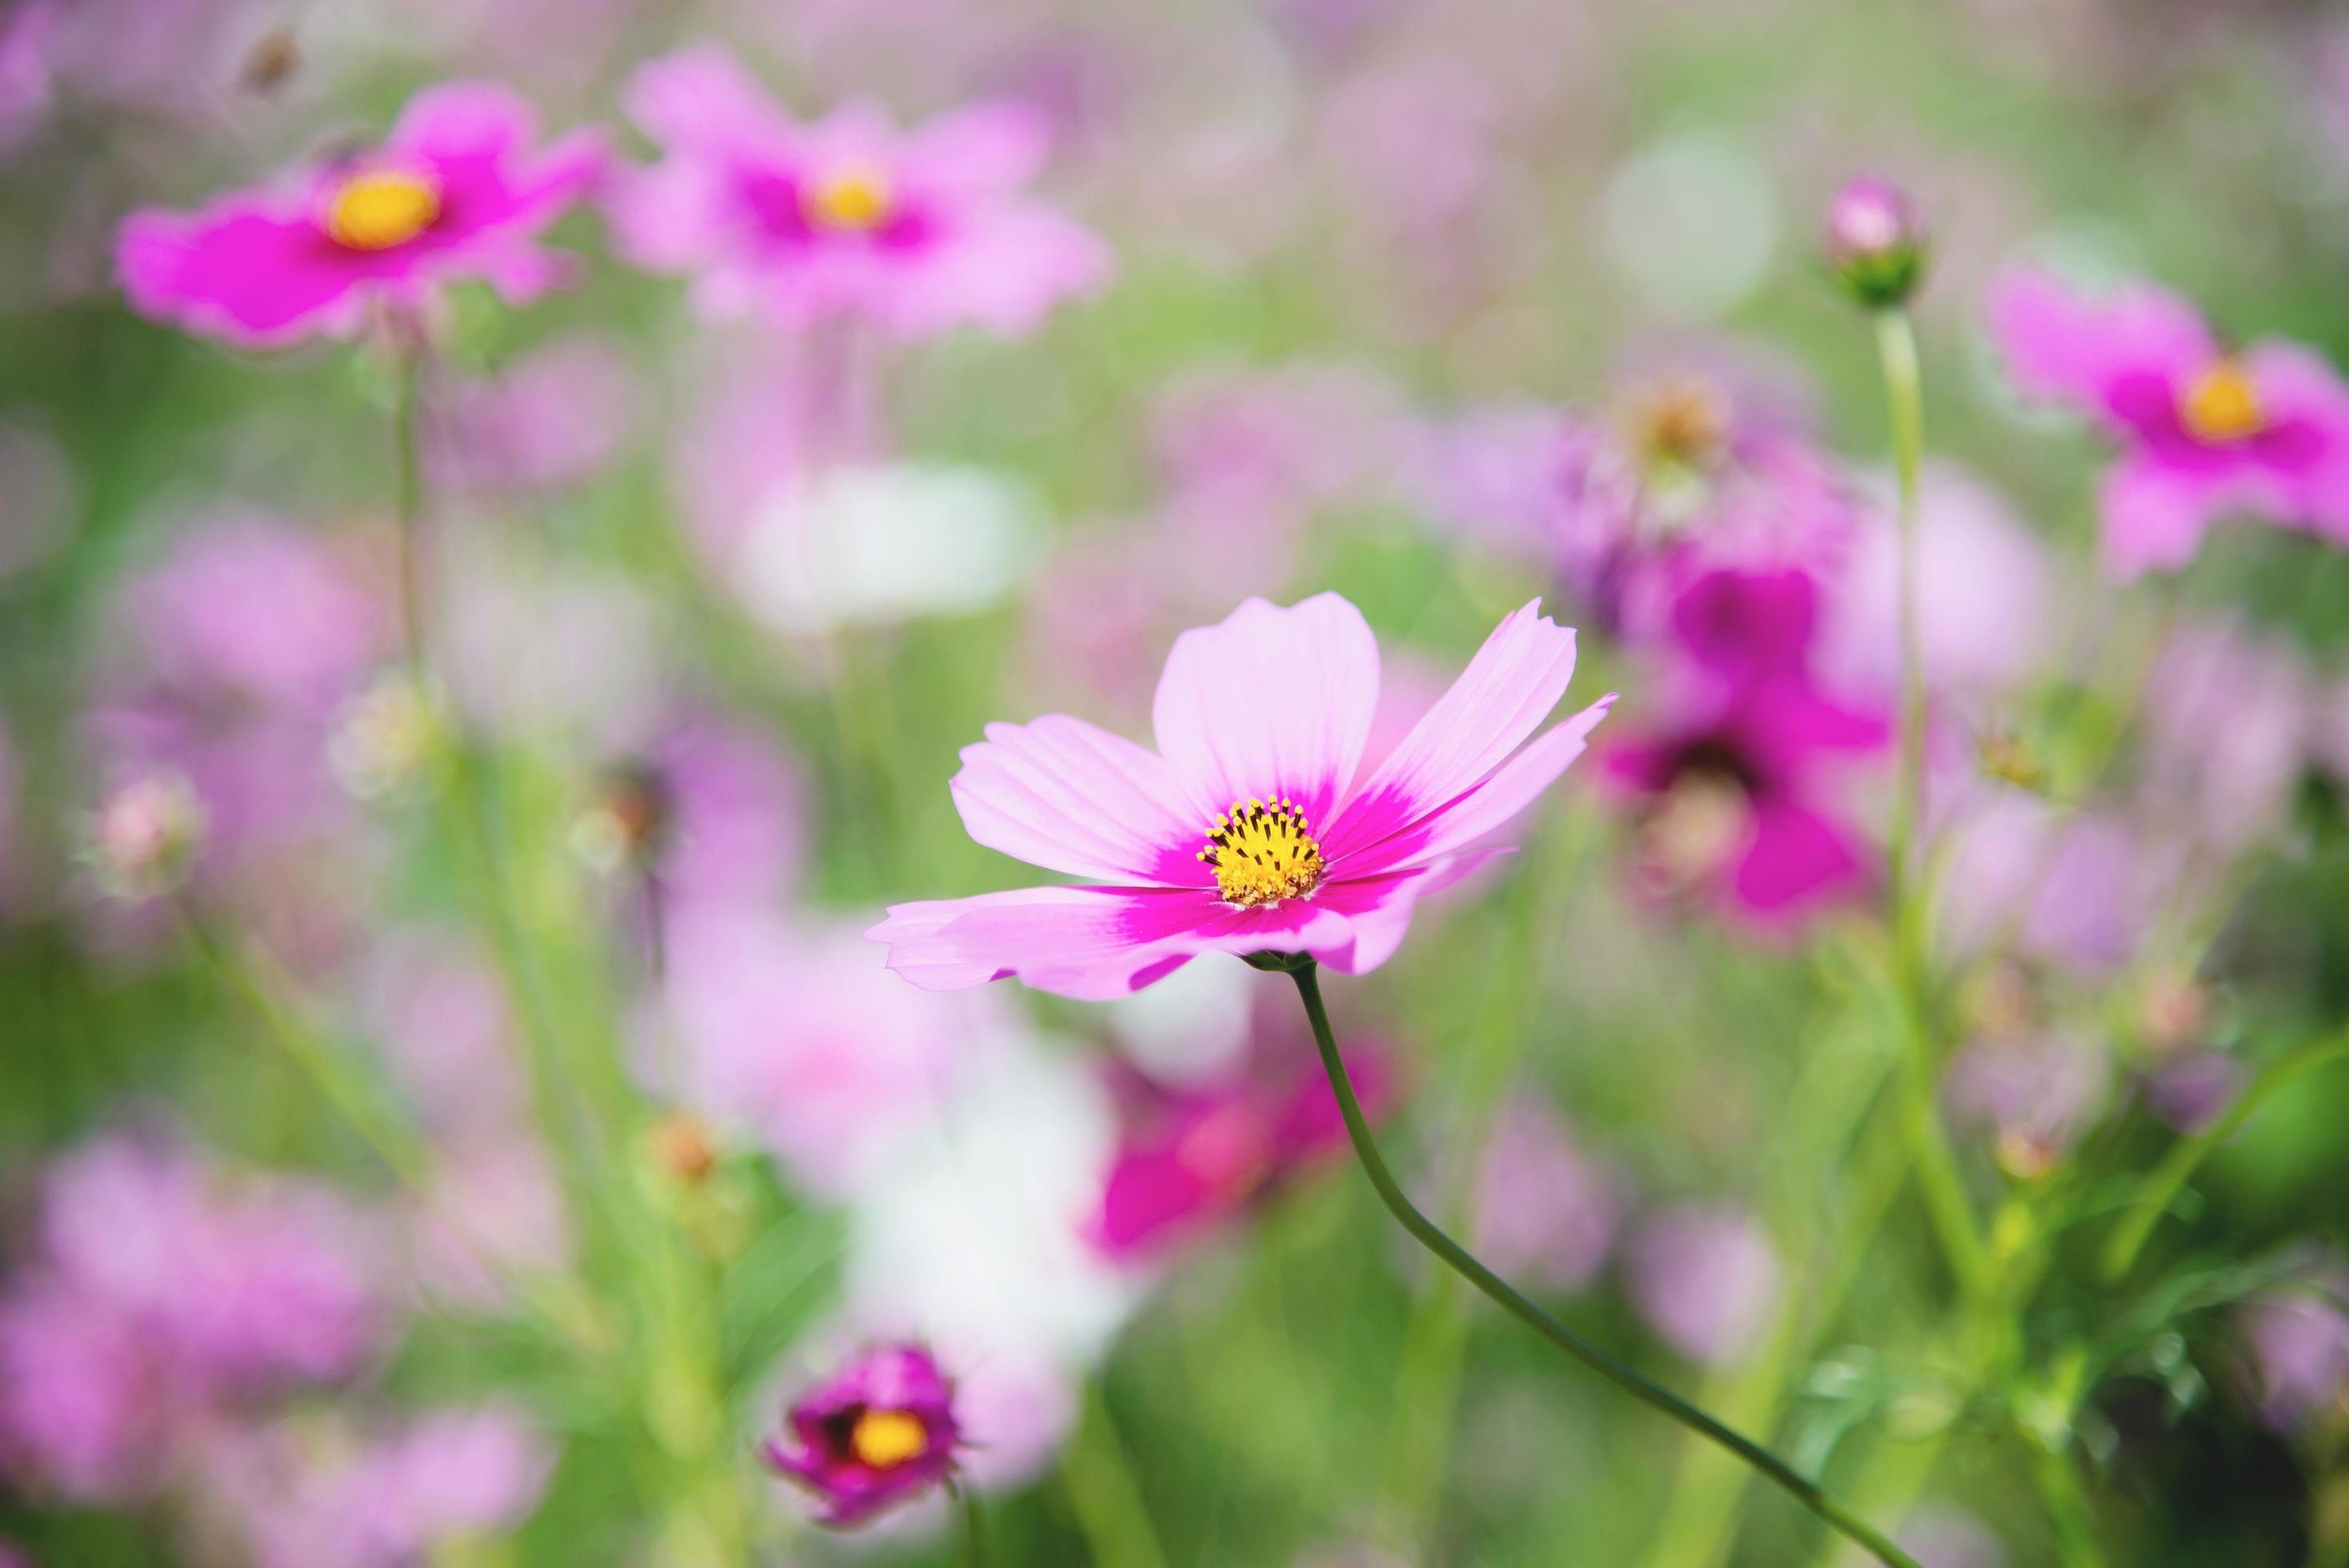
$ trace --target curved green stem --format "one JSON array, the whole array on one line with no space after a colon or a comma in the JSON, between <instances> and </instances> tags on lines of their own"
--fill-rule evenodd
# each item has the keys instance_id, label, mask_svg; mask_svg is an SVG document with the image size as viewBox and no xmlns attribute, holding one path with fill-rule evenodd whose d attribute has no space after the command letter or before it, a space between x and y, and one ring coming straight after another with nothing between
<instances>
[{"instance_id":1,"label":"curved green stem","mask_svg":"<svg viewBox=\"0 0 2349 1568\"><path fill-rule=\"evenodd\" d=\"M2110 1238L2102 1260L2106 1281L2116 1281L2127 1274L2158 1222L2202 1161L2237 1132L2269 1099L2301 1075L2349 1057L2349 1030L2313 1041L2271 1063L2242 1092L2226 1112L2199 1132L2178 1141L2147 1178L2136 1202Z\"/></svg>"},{"instance_id":2,"label":"curved green stem","mask_svg":"<svg viewBox=\"0 0 2349 1568\"><path fill-rule=\"evenodd\" d=\"M1336 1045L1319 985L1317 965L1309 956L1261 961L1288 972L1299 991L1358 1159L1383 1203L1410 1234L1481 1292L1547 1340L1653 1408L1738 1457L1804 1505L1825 1522L1892 1568L1918 1568L1914 1559L1775 1454L1588 1343L1508 1284L1422 1213L1402 1191L1380 1154Z\"/></svg>"}]
</instances>

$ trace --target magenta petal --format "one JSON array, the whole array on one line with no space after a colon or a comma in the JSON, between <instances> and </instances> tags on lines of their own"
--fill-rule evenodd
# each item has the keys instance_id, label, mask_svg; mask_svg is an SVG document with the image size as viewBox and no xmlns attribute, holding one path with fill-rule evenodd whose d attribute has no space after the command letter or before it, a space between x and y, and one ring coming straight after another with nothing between
<instances>
[{"instance_id":1,"label":"magenta petal","mask_svg":"<svg viewBox=\"0 0 2349 1568\"><path fill-rule=\"evenodd\" d=\"M367 279L322 240L306 216L284 216L265 199L239 195L195 215L148 211L133 213L122 225L118 250L119 277L133 306L142 315L222 338L243 348L268 348L320 329L341 336L359 325L355 289Z\"/></svg>"},{"instance_id":2,"label":"magenta petal","mask_svg":"<svg viewBox=\"0 0 2349 1568\"><path fill-rule=\"evenodd\" d=\"M1472 851L1399 871L1325 884L1314 901L1327 911L1346 915L1351 939L1345 950L1315 954L1339 973L1358 975L1377 968L1395 954L1407 932L1418 899L1443 890L1511 851L1502 847Z\"/></svg>"},{"instance_id":3,"label":"magenta petal","mask_svg":"<svg viewBox=\"0 0 2349 1568\"><path fill-rule=\"evenodd\" d=\"M1380 681L1376 641L1357 608L1336 593L1324 593L1285 608L1250 598L1218 624L1181 633L1170 651L1154 702L1154 726L1160 751L1187 785L1195 805L1209 819L1237 799L1289 798L1317 824L1324 820L1353 775L1367 739Z\"/></svg>"},{"instance_id":4,"label":"magenta petal","mask_svg":"<svg viewBox=\"0 0 2349 1568\"><path fill-rule=\"evenodd\" d=\"M1990 325L2018 389L2034 398L2065 402L2117 419L2112 394L2124 380L2133 377L2168 379L2206 363L2216 354L2216 343L2192 306L2167 292L2146 284L2132 284L2101 299L2085 298L2044 268L2025 266L2010 271L1992 286L1989 307Z\"/></svg>"},{"instance_id":5,"label":"magenta petal","mask_svg":"<svg viewBox=\"0 0 2349 1568\"><path fill-rule=\"evenodd\" d=\"M1575 664L1575 633L1540 615L1537 599L1504 619L1461 676L1366 782L1358 788L1321 839L1325 853L1335 859L1388 837L1457 798L1490 776L1535 730L1564 695Z\"/></svg>"},{"instance_id":6,"label":"magenta petal","mask_svg":"<svg viewBox=\"0 0 2349 1568\"><path fill-rule=\"evenodd\" d=\"M1171 768L1157 755L1081 720L1056 714L1024 726L990 724L985 743L968 748L950 789L970 836L979 843L1047 869L1106 881L1197 887L1213 885L1213 874L1196 859L1208 822L1195 813Z\"/></svg>"},{"instance_id":7,"label":"magenta petal","mask_svg":"<svg viewBox=\"0 0 2349 1568\"><path fill-rule=\"evenodd\" d=\"M1754 802L1753 839L1733 872L1728 892L1750 913L1767 920L1790 917L1861 889L1869 876L1865 851L1854 833L1824 814L1781 800L1760 799Z\"/></svg>"},{"instance_id":8,"label":"magenta petal","mask_svg":"<svg viewBox=\"0 0 2349 1568\"><path fill-rule=\"evenodd\" d=\"M1036 988L1086 1000L1105 1000L1128 994L1174 970L1207 946L1196 939L1201 927L1227 909L1209 893L1154 888L1071 886L1026 889L965 899L895 905L866 935L889 944L888 966L926 989L955 989L1013 975Z\"/></svg>"}]
</instances>

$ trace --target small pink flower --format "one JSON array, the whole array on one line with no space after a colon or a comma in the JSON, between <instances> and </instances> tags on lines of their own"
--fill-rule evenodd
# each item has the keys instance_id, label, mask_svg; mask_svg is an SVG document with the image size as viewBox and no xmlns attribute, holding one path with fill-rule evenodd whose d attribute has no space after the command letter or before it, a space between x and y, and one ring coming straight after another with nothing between
<instances>
[{"instance_id":1,"label":"small pink flower","mask_svg":"<svg viewBox=\"0 0 2349 1568\"><path fill-rule=\"evenodd\" d=\"M1802 572L1722 572L1698 578L1675 600L1671 615L1674 665L1662 686L1659 727L1618 741L1602 758L1605 775L1640 813L1641 882L1657 894L1702 893L1740 921L1774 932L1862 891L1873 879L1872 852L1841 798L1847 764L1884 751L1890 730L1880 716L1846 707L1821 691L1810 666L1817 617L1816 584Z\"/></svg>"},{"instance_id":2,"label":"small pink flower","mask_svg":"<svg viewBox=\"0 0 2349 1568\"><path fill-rule=\"evenodd\" d=\"M629 115L668 156L620 186L611 211L623 251L647 269L693 273L696 307L713 319L758 314L796 327L831 317L860 317L899 337L920 337L968 324L1013 336L1031 332L1055 304L1099 287L1110 269L1109 251L1092 233L1021 194L1046 155L1046 120L1034 110L1009 104L973 107L901 131L876 105L854 102L812 126L798 123L723 49L702 45L653 61L637 71L626 95Z\"/></svg>"},{"instance_id":3,"label":"small pink flower","mask_svg":"<svg viewBox=\"0 0 2349 1568\"><path fill-rule=\"evenodd\" d=\"M823 1503L819 1521L832 1526L853 1526L949 1477L955 1470L955 1451L960 1437L952 1387L926 1349L905 1344L869 1351L793 1404L786 1414L786 1431L763 1448L766 1460L775 1470L813 1493Z\"/></svg>"},{"instance_id":4,"label":"small pink flower","mask_svg":"<svg viewBox=\"0 0 2349 1568\"><path fill-rule=\"evenodd\" d=\"M435 88L415 98L380 147L303 169L279 186L233 193L192 214L146 210L126 219L119 239L118 271L132 304L141 314L249 348L274 346L316 334L354 336L377 304L413 312L426 306L440 283L463 278L486 279L509 303L524 304L567 280L571 265L538 244L539 236L602 175L606 155L598 133L580 130L538 149L533 110L506 88L491 83L458 83Z\"/></svg>"},{"instance_id":5,"label":"small pink flower","mask_svg":"<svg viewBox=\"0 0 2349 1568\"><path fill-rule=\"evenodd\" d=\"M1990 325L2020 391L2085 412L2121 449L2101 486L2104 555L2111 573L2125 580L2148 570L2178 570L2194 559L2209 525L2228 514L2249 514L2342 542L2349 540L2349 387L2314 351L2272 338L2237 351L2225 346L2189 303L2148 284L2133 284L2101 299L2087 300L2046 271L2027 267L2012 271L1993 288Z\"/></svg>"},{"instance_id":6,"label":"small pink flower","mask_svg":"<svg viewBox=\"0 0 2349 1568\"><path fill-rule=\"evenodd\" d=\"M1096 878L1110 885L1037 887L959 900L896 905L868 934L891 945L888 965L926 989L952 989L1015 975L1035 988L1102 1000L1138 990L1205 954L1305 953L1348 975L1375 969L1401 945L1416 899L1455 882L1498 851L1474 848L1520 813L1577 758L1614 699L1603 699L1525 745L1565 693L1575 662L1575 635L1526 605L1503 621L1460 677L1382 763L1357 778L1379 696L1379 650L1358 609L1326 593L1285 609L1252 598L1217 625L1184 632L1171 650L1154 697L1155 753L1067 715L989 727L986 742L968 748L951 789L967 828L979 842L1051 870Z\"/></svg>"},{"instance_id":7,"label":"small pink flower","mask_svg":"<svg viewBox=\"0 0 2349 1568\"><path fill-rule=\"evenodd\" d=\"M1305 1053L1288 1050L1264 1054L1223 1082L1177 1091L1134 1074L1124 1084L1121 1140L1103 1187L1099 1212L1087 1225L1088 1240L1106 1256L1124 1262L1160 1256L1172 1245L1236 1218L1268 1197L1280 1184L1347 1146L1347 1134L1333 1091ZM1357 1047L1345 1052L1350 1075L1371 1119L1381 1117L1391 1100L1391 1074L1384 1053Z\"/></svg>"},{"instance_id":8,"label":"small pink flower","mask_svg":"<svg viewBox=\"0 0 2349 1568\"><path fill-rule=\"evenodd\" d=\"M1776 1304L1783 1281L1782 1265L1765 1233L1752 1214L1733 1203L1684 1203L1650 1220L1630 1244L1627 1264L1629 1291L1635 1308L1667 1346L1692 1361L1713 1367L1735 1366L1754 1349Z\"/></svg>"}]
</instances>

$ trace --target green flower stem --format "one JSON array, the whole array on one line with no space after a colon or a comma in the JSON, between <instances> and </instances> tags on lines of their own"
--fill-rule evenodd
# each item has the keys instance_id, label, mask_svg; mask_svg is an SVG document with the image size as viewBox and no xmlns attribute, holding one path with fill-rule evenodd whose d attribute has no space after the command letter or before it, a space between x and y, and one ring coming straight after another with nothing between
<instances>
[{"instance_id":1,"label":"green flower stem","mask_svg":"<svg viewBox=\"0 0 2349 1568\"><path fill-rule=\"evenodd\" d=\"M2101 1260L2107 1282L2118 1281L2127 1274L2161 1218L2202 1161L2230 1139L2276 1094L2302 1075L2349 1057L2349 1029L2312 1041L2269 1064L2220 1117L2199 1133L2179 1140L2148 1176L2132 1205L2111 1236Z\"/></svg>"},{"instance_id":2,"label":"green flower stem","mask_svg":"<svg viewBox=\"0 0 2349 1568\"><path fill-rule=\"evenodd\" d=\"M1167 1561L1158 1542L1144 1500L1116 1429L1113 1418L1095 1384L1090 1378L1085 1384L1079 1431L1068 1445L1061 1460L1061 1480L1081 1529L1090 1545L1092 1561L1102 1568L1165 1568Z\"/></svg>"},{"instance_id":3,"label":"green flower stem","mask_svg":"<svg viewBox=\"0 0 2349 1568\"><path fill-rule=\"evenodd\" d=\"M1839 1532L1892 1568L1919 1568L1911 1557L1775 1454L1598 1349L1534 1305L1426 1218L1407 1198L1381 1157L1334 1040L1318 983L1318 967L1310 957L1263 957L1256 962L1286 970L1296 984L1358 1159L1382 1202L1409 1233L1485 1295L1555 1345L1656 1410L1739 1457Z\"/></svg>"},{"instance_id":4,"label":"green flower stem","mask_svg":"<svg viewBox=\"0 0 2349 1568\"><path fill-rule=\"evenodd\" d=\"M1899 1094L1899 1113L1928 1212L1960 1290L1970 1300L1979 1300L1991 1285L1991 1272L1986 1250L1934 1099L1939 1068L1928 976L1926 888L1918 841L1921 830L1927 707L1920 596L1918 537L1924 436L1921 373L1913 326L1906 311L1895 305L1876 314L1876 333L1890 422L1898 494L1900 688L1898 777L1890 831L1889 875L1894 987L1903 1016L1899 1027L1908 1062Z\"/></svg>"},{"instance_id":5,"label":"green flower stem","mask_svg":"<svg viewBox=\"0 0 2349 1568\"><path fill-rule=\"evenodd\" d=\"M2103 1568L2106 1559L2096 1539L2093 1510L2076 1468L2065 1453L2043 1449L2034 1465L2034 1477L2054 1530L2058 1560L2063 1568Z\"/></svg>"},{"instance_id":6,"label":"green flower stem","mask_svg":"<svg viewBox=\"0 0 2349 1568\"><path fill-rule=\"evenodd\" d=\"M949 1488L959 1521L962 1559L967 1568L988 1568L988 1559L982 1511L975 1491L966 1485L949 1481Z\"/></svg>"}]
</instances>

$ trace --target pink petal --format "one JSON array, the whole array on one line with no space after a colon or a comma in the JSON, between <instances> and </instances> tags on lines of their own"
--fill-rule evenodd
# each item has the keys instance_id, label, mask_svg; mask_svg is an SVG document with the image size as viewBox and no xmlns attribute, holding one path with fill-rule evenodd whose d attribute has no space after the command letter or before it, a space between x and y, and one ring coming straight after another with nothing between
<instances>
[{"instance_id":1,"label":"pink petal","mask_svg":"<svg viewBox=\"0 0 2349 1568\"><path fill-rule=\"evenodd\" d=\"M486 81L450 82L421 91L409 100L386 140L386 150L435 162L455 159L501 159L528 147L537 135L537 113L528 101L503 85Z\"/></svg>"},{"instance_id":2,"label":"pink petal","mask_svg":"<svg viewBox=\"0 0 2349 1568\"><path fill-rule=\"evenodd\" d=\"M990 724L985 742L964 749L963 767L949 787L971 838L982 844L1048 869L1100 880L1189 887L1213 885L1213 873L1196 859L1209 822L1196 815L1167 762L1137 745L1073 717L1055 715L1027 725Z\"/></svg>"},{"instance_id":3,"label":"pink petal","mask_svg":"<svg viewBox=\"0 0 2349 1568\"><path fill-rule=\"evenodd\" d=\"M1748 913L1770 920L1788 918L1862 888L1869 878L1865 849L1853 832L1824 814L1781 800L1756 799L1752 841L1733 871L1729 892Z\"/></svg>"},{"instance_id":4,"label":"pink petal","mask_svg":"<svg viewBox=\"0 0 2349 1568\"><path fill-rule=\"evenodd\" d=\"M1481 785L1387 839L1349 854L1334 867L1338 876L1356 876L1399 865L1425 862L1466 847L1505 826L1540 796L1585 750L1589 735L1609 712L1617 696L1611 693L1527 745Z\"/></svg>"},{"instance_id":5,"label":"pink petal","mask_svg":"<svg viewBox=\"0 0 2349 1568\"><path fill-rule=\"evenodd\" d=\"M360 300L354 291L367 278L321 240L307 218L280 216L268 200L240 195L194 215L150 211L132 213L122 225L118 249L118 275L132 304L140 314L215 335L248 349L273 346L319 330L340 334L358 326Z\"/></svg>"},{"instance_id":6,"label":"pink petal","mask_svg":"<svg viewBox=\"0 0 2349 1568\"><path fill-rule=\"evenodd\" d=\"M897 905L867 935L890 945L888 965L916 985L933 990L954 989L1013 976L1032 987L1081 1000L1110 1000L1140 990L1203 954L1274 951L1342 955L1352 946L1352 931L1344 914L1301 899L1257 909L1237 910L1200 891L1134 887L1042 887L957 900Z\"/></svg>"},{"instance_id":7,"label":"pink petal","mask_svg":"<svg viewBox=\"0 0 2349 1568\"><path fill-rule=\"evenodd\" d=\"M2218 348L2199 314L2182 299L2147 284L2132 284L2101 299L2088 299L2044 267L2024 266L2012 270L1993 284L1989 305L1990 326L2017 387L2027 396L2104 411L2114 384L2129 376L2168 377L2207 364Z\"/></svg>"},{"instance_id":8,"label":"pink petal","mask_svg":"<svg viewBox=\"0 0 2349 1568\"><path fill-rule=\"evenodd\" d=\"M1166 661L1154 704L1154 724L1160 751L1185 783L1195 806L1209 819L1237 799L1290 798L1314 824L1323 820L1351 779L1367 739L1380 681L1375 639L1357 608L1336 593L1323 593L1285 609L1250 598L1217 625L1186 631L1177 637Z\"/></svg>"},{"instance_id":9,"label":"pink petal","mask_svg":"<svg viewBox=\"0 0 2349 1568\"><path fill-rule=\"evenodd\" d=\"M923 189L960 198L1006 194L1030 182L1040 170L1050 151L1050 124L1042 114L1023 103L1001 102L976 105L939 116L907 134L903 148L903 165L909 178L919 182Z\"/></svg>"},{"instance_id":10,"label":"pink petal","mask_svg":"<svg viewBox=\"0 0 2349 1568\"><path fill-rule=\"evenodd\" d=\"M1487 778L1526 739L1563 696L1575 664L1575 633L1542 616L1536 599L1503 621L1452 686L1364 784L1356 789L1321 839L1325 852L1334 859L1382 840L1446 805Z\"/></svg>"},{"instance_id":11,"label":"pink petal","mask_svg":"<svg viewBox=\"0 0 2349 1568\"><path fill-rule=\"evenodd\" d=\"M2119 581L2130 581L2149 570L2176 571L2189 563L2198 552L2220 498L2207 477L2177 469L2147 451L2120 459L2106 474L2099 490L2102 555L2108 573Z\"/></svg>"},{"instance_id":12,"label":"pink petal","mask_svg":"<svg viewBox=\"0 0 2349 1568\"><path fill-rule=\"evenodd\" d=\"M667 150L726 153L746 146L789 140L795 133L792 121L776 105L763 84L720 46L702 45L683 48L644 64L629 79L622 98L624 110L647 136Z\"/></svg>"}]
</instances>

